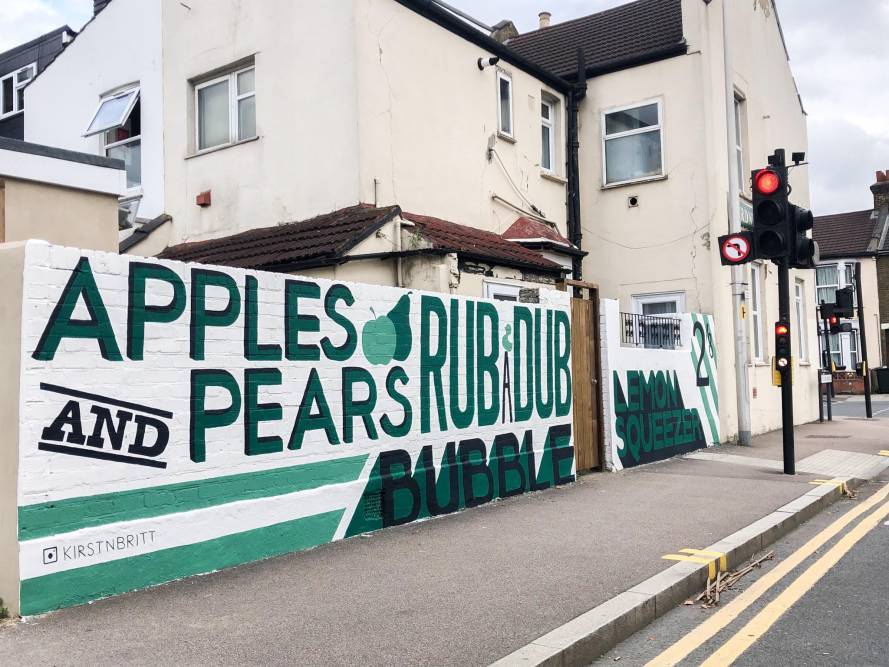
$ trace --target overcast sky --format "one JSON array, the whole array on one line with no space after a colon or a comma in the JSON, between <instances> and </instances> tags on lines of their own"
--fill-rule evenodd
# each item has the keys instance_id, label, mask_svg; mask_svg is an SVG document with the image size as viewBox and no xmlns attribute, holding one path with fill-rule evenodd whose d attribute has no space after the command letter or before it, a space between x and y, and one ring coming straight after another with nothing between
<instances>
[{"instance_id":1,"label":"overcast sky","mask_svg":"<svg viewBox=\"0 0 889 667\"><path fill-rule=\"evenodd\" d=\"M791 58L791 63L808 115L813 207L815 215L870 208L873 201L868 186L873 183L875 170L889 169L889 50L886 39L889 34L889 0L777 0ZM0 0L0 52L64 24L78 30L91 14L92 0ZM489 24L504 18L512 19L522 31L535 29L538 11L551 11L555 23L623 4L623 0L449 0Z\"/></svg>"}]
</instances>

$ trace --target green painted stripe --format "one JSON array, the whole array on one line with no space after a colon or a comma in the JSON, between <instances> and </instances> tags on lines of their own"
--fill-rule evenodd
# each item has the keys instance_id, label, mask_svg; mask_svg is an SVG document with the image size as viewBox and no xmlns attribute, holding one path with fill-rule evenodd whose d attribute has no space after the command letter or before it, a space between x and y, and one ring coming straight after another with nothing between
<instances>
[{"instance_id":1,"label":"green painted stripe","mask_svg":"<svg viewBox=\"0 0 889 667\"><path fill-rule=\"evenodd\" d=\"M713 414L711 410L707 387L699 387L700 392L706 415L710 429L713 443L719 443L718 431ZM704 359L705 365L710 381L710 386L715 385L716 379L713 375L708 362L706 351L706 341L700 352ZM694 336L691 345L691 357L693 368L697 370L698 358L695 354L695 341ZM718 401L714 399L714 405L717 412L718 410ZM696 316L692 313L692 318L693 324L697 322Z\"/></svg>"},{"instance_id":2,"label":"green painted stripe","mask_svg":"<svg viewBox=\"0 0 889 667\"><path fill-rule=\"evenodd\" d=\"M275 496L357 480L369 455L357 456L249 473L245 473L127 491L53 501L19 508L19 540L25 541L105 524L153 517L205 508L245 500Z\"/></svg>"},{"instance_id":3,"label":"green painted stripe","mask_svg":"<svg viewBox=\"0 0 889 667\"><path fill-rule=\"evenodd\" d=\"M710 406L705 388L701 387L700 389L703 403L711 432L712 440L714 444L719 444L719 438L718 431Z\"/></svg>"},{"instance_id":4,"label":"green painted stripe","mask_svg":"<svg viewBox=\"0 0 889 667\"><path fill-rule=\"evenodd\" d=\"M706 347L709 341L706 336L706 319L702 316L701 321L696 315L692 314L693 325L700 320L705 329L705 340L704 347L700 350L704 360L704 365L709 379L712 398L715 411L718 413L719 409L718 394L718 390L716 384L716 378L711 366L709 356L706 351ZM693 356L693 362L697 368L697 361ZM692 342L692 353L694 350L694 339ZM715 358L715 350L714 355Z\"/></svg>"},{"instance_id":5,"label":"green painted stripe","mask_svg":"<svg viewBox=\"0 0 889 667\"><path fill-rule=\"evenodd\" d=\"M205 573L320 545L332 540L344 511L341 509L193 544L28 579L21 582L21 614L34 615L198 574Z\"/></svg>"}]
</instances>

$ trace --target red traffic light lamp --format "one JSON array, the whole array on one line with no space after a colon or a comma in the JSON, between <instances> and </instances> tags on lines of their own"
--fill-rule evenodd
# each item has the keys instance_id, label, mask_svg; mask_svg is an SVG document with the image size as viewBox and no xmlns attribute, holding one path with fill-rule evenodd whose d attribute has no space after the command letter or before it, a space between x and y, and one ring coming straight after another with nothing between
<instances>
[{"instance_id":1,"label":"red traffic light lamp","mask_svg":"<svg viewBox=\"0 0 889 667\"><path fill-rule=\"evenodd\" d=\"M755 174L754 181L754 186L757 192L762 195L769 196L775 193L781 185L781 180L778 174L774 171L770 169L762 169Z\"/></svg>"},{"instance_id":2,"label":"red traffic light lamp","mask_svg":"<svg viewBox=\"0 0 889 667\"><path fill-rule=\"evenodd\" d=\"M776 365L779 371L784 371L790 368L791 362L791 351L790 328L789 322L783 321L778 321L775 325L775 349Z\"/></svg>"}]
</instances>

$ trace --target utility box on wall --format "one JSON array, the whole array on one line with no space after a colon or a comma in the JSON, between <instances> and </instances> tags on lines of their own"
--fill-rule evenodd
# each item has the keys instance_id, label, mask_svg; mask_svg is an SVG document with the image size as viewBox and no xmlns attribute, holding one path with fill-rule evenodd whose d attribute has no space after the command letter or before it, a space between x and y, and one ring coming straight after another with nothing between
<instances>
[{"instance_id":1,"label":"utility box on wall","mask_svg":"<svg viewBox=\"0 0 889 667\"><path fill-rule=\"evenodd\" d=\"M3 430L0 523L0 556L4 563L0 593L12 610L35 614L474 506L491 500L574 481L570 321L567 294L543 290L540 304L516 304L325 280L115 255L33 242L0 250L5 293L4 364L10 379L0 409L11 428Z\"/></svg>"}]
</instances>

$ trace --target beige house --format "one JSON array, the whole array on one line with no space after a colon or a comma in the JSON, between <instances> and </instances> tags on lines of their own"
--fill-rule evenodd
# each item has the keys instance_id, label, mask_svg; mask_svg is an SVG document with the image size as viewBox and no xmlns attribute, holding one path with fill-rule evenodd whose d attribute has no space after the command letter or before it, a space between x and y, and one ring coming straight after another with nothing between
<instances>
[{"instance_id":1,"label":"beige house","mask_svg":"<svg viewBox=\"0 0 889 667\"><path fill-rule=\"evenodd\" d=\"M124 187L124 164L118 160L44 146L0 137L0 244L31 239L43 239L54 243L90 249L113 251L117 248L120 217L118 199Z\"/></svg>"},{"instance_id":2,"label":"beige house","mask_svg":"<svg viewBox=\"0 0 889 667\"><path fill-rule=\"evenodd\" d=\"M351 254L392 253L403 269L395 272L387 262L337 262L310 269L385 284L433 281L453 291L514 297L523 283L551 284L568 270L580 251L568 241L564 144L568 83L524 59L437 4L418 0L349 0L313 3L269 0L220 3L209 0L113 0L105 5L59 58L27 88L26 137L73 149L122 157L127 161L128 197L138 202L141 224L121 243L121 251L144 255L177 254L179 244L209 241L230 244L247 232L295 222L310 227L319 215L349 221L356 206L379 210L391 207L468 229L448 242L456 263L441 262L442 253L407 254L417 221L398 217L398 230L375 229L371 238L350 249ZM501 256L482 258L484 267L466 264L475 252L469 241L476 230L490 233L541 259L545 276L523 265L503 266ZM291 253L287 263L297 265L316 257ZM70 110L61 118L54 110L65 99Z\"/></svg>"},{"instance_id":3,"label":"beige house","mask_svg":"<svg viewBox=\"0 0 889 667\"><path fill-rule=\"evenodd\" d=\"M621 310L653 315L677 312L703 312L715 315L720 366L720 409L722 434L737 435L736 383L733 362L733 312L729 269L720 265L715 238L729 232L729 159L738 164L741 220L750 221L750 170L766 164L767 156L780 146L790 151L807 151L806 116L794 82L776 8L771 0L740 2L685 0L639 0L598 14L549 26L545 15L542 29L509 39L508 46L572 82L577 76L577 47L584 49L587 92L581 107L579 193L581 204L582 248L589 253L583 263L584 279L599 283L604 296L621 299ZM747 269L746 320L752 431L756 433L780 427L780 400L771 383L772 324L777 318L777 270L773 264L757 263ZM797 423L817 418L817 350L813 271L792 271L791 293L796 355L795 416ZM739 129L728 152L722 8L730 6L733 112ZM792 202L809 206L807 168L803 166L791 169Z\"/></svg>"},{"instance_id":4,"label":"beige house","mask_svg":"<svg viewBox=\"0 0 889 667\"><path fill-rule=\"evenodd\" d=\"M831 362L838 368L851 374L863 359L863 334L866 338L869 368L873 369L886 364L885 333L889 319L889 272L887 268L887 237L889 233L889 176L878 170L875 183L871 187L874 199L874 207L860 211L846 212L816 217L813 235L820 247L820 261L816 269L818 302L835 303L837 290L852 287L857 290L855 271L857 265L861 265L861 288L864 310L864 319L857 317L841 322L850 325L851 331L830 335Z\"/></svg>"}]
</instances>

